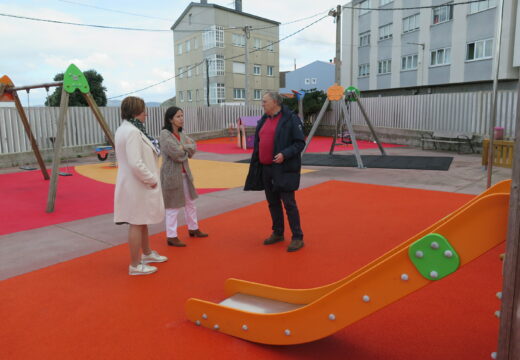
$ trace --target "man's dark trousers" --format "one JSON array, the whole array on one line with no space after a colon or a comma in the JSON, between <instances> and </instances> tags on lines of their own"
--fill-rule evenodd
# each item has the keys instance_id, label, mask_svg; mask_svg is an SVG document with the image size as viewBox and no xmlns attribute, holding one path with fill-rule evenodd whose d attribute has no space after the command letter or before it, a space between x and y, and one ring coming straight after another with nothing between
<instances>
[{"instance_id":1,"label":"man's dark trousers","mask_svg":"<svg viewBox=\"0 0 520 360\"><path fill-rule=\"evenodd\" d=\"M292 233L292 240L303 240L303 234L300 223L300 217L295 198L295 194L294 191L289 192L273 191L273 165L262 165L263 167L262 176L265 189L265 193L269 208L273 224L273 232L278 235L283 235L284 231L284 218L282 206L282 201L285 208Z\"/></svg>"}]
</instances>

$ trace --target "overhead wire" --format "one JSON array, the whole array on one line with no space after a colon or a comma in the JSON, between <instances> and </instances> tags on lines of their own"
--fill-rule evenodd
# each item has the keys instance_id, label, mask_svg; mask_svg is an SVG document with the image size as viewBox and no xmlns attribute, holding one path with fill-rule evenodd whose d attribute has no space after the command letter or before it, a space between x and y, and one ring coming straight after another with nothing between
<instances>
[{"instance_id":1,"label":"overhead wire","mask_svg":"<svg viewBox=\"0 0 520 360\"><path fill-rule=\"evenodd\" d=\"M143 88L108 98L109 99L113 99L129 95L146 90L153 87L174 79L179 76L184 74L205 62L205 60L203 60L196 64L192 65L188 67L183 71L169 78ZM289 38L301 32L320 21L329 16L327 15L290 34L278 40L261 47L247 52L250 54L258 51L263 50L271 46ZM230 60L241 57L245 56L245 53L223 59L223 61Z\"/></svg>"}]
</instances>

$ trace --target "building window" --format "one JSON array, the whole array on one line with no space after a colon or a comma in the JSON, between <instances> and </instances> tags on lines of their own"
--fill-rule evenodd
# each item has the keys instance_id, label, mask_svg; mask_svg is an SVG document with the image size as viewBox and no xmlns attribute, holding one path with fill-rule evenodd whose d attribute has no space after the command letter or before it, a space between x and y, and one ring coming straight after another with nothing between
<instances>
[{"instance_id":1,"label":"building window","mask_svg":"<svg viewBox=\"0 0 520 360\"><path fill-rule=\"evenodd\" d=\"M178 76L179 78L183 78L184 76L184 67L179 67L178 70Z\"/></svg>"},{"instance_id":2,"label":"building window","mask_svg":"<svg viewBox=\"0 0 520 360\"><path fill-rule=\"evenodd\" d=\"M187 76L188 78L192 77L192 68L191 66L187 68Z\"/></svg>"},{"instance_id":3,"label":"building window","mask_svg":"<svg viewBox=\"0 0 520 360\"><path fill-rule=\"evenodd\" d=\"M413 31L419 29L419 14L417 14L404 18L403 19L403 33L405 33Z\"/></svg>"},{"instance_id":4,"label":"building window","mask_svg":"<svg viewBox=\"0 0 520 360\"><path fill-rule=\"evenodd\" d=\"M233 73L244 74L245 74L245 63L237 62L233 62Z\"/></svg>"},{"instance_id":5,"label":"building window","mask_svg":"<svg viewBox=\"0 0 520 360\"><path fill-rule=\"evenodd\" d=\"M389 59L385 59L387 60L382 60L378 62L378 74L386 74L391 73L391 60Z\"/></svg>"},{"instance_id":6,"label":"building window","mask_svg":"<svg viewBox=\"0 0 520 360\"><path fill-rule=\"evenodd\" d=\"M180 102L184 102L184 98L183 93L184 92L180 91L178 93L179 100Z\"/></svg>"},{"instance_id":7,"label":"building window","mask_svg":"<svg viewBox=\"0 0 520 360\"><path fill-rule=\"evenodd\" d=\"M257 100L261 100L261 90L259 89L254 89L254 98L252 99Z\"/></svg>"},{"instance_id":8,"label":"building window","mask_svg":"<svg viewBox=\"0 0 520 360\"><path fill-rule=\"evenodd\" d=\"M380 0L380 7L384 6L392 2L394 0Z\"/></svg>"},{"instance_id":9,"label":"building window","mask_svg":"<svg viewBox=\"0 0 520 360\"><path fill-rule=\"evenodd\" d=\"M254 64L253 67L253 74L256 75L261 75L261 65L257 64Z\"/></svg>"},{"instance_id":10,"label":"building window","mask_svg":"<svg viewBox=\"0 0 520 360\"><path fill-rule=\"evenodd\" d=\"M488 39L486 40L481 40L470 43L467 44L467 51L466 60L470 61L475 60L487 59L492 58L493 39Z\"/></svg>"},{"instance_id":11,"label":"building window","mask_svg":"<svg viewBox=\"0 0 520 360\"><path fill-rule=\"evenodd\" d=\"M182 50L182 43L181 43L177 45L177 53L178 55L182 55L183 51Z\"/></svg>"},{"instance_id":12,"label":"building window","mask_svg":"<svg viewBox=\"0 0 520 360\"><path fill-rule=\"evenodd\" d=\"M274 68L273 66L267 66L267 76L273 76Z\"/></svg>"},{"instance_id":13,"label":"building window","mask_svg":"<svg viewBox=\"0 0 520 360\"><path fill-rule=\"evenodd\" d=\"M196 89L195 94L195 100L198 101L199 101L200 98L199 89Z\"/></svg>"},{"instance_id":14,"label":"building window","mask_svg":"<svg viewBox=\"0 0 520 360\"><path fill-rule=\"evenodd\" d=\"M210 49L215 47L224 48L224 31L222 26L213 25L203 32L203 49L205 50Z\"/></svg>"},{"instance_id":15,"label":"building window","mask_svg":"<svg viewBox=\"0 0 520 360\"><path fill-rule=\"evenodd\" d=\"M453 19L453 6L454 5L450 4L449 5L445 5L433 8L433 24L438 24L449 21Z\"/></svg>"},{"instance_id":16,"label":"building window","mask_svg":"<svg viewBox=\"0 0 520 360\"><path fill-rule=\"evenodd\" d=\"M317 84L317 78L311 78L311 84Z\"/></svg>"},{"instance_id":17,"label":"building window","mask_svg":"<svg viewBox=\"0 0 520 360\"><path fill-rule=\"evenodd\" d=\"M305 78L304 81L305 85L309 85L310 83L310 78Z\"/></svg>"},{"instance_id":18,"label":"building window","mask_svg":"<svg viewBox=\"0 0 520 360\"><path fill-rule=\"evenodd\" d=\"M216 54L207 58L209 70L209 77L217 76L221 76L225 74L224 68L225 69L224 57L225 56Z\"/></svg>"},{"instance_id":19,"label":"building window","mask_svg":"<svg viewBox=\"0 0 520 360\"><path fill-rule=\"evenodd\" d=\"M241 47L245 47L246 39L245 35L236 34L232 34L232 45L235 46Z\"/></svg>"},{"instance_id":20,"label":"building window","mask_svg":"<svg viewBox=\"0 0 520 360\"><path fill-rule=\"evenodd\" d=\"M198 76L200 75L200 69L201 65L197 65L195 68L195 75Z\"/></svg>"},{"instance_id":21,"label":"building window","mask_svg":"<svg viewBox=\"0 0 520 360\"><path fill-rule=\"evenodd\" d=\"M451 50L451 48L441 48L443 49L439 49L432 51L431 52L431 58L430 65L433 66L445 65L450 64Z\"/></svg>"},{"instance_id":22,"label":"building window","mask_svg":"<svg viewBox=\"0 0 520 360\"><path fill-rule=\"evenodd\" d=\"M405 71L406 70L413 70L417 69L418 57L418 56L416 53L415 55L411 55L403 56L402 59L401 70Z\"/></svg>"},{"instance_id":23,"label":"building window","mask_svg":"<svg viewBox=\"0 0 520 360\"><path fill-rule=\"evenodd\" d=\"M268 51L273 52L274 52L274 43L272 42L268 42L268 44L266 48Z\"/></svg>"},{"instance_id":24,"label":"building window","mask_svg":"<svg viewBox=\"0 0 520 360\"><path fill-rule=\"evenodd\" d=\"M371 4L371 0L365 0L360 3L359 4L359 15L363 15L369 12L370 12Z\"/></svg>"},{"instance_id":25,"label":"building window","mask_svg":"<svg viewBox=\"0 0 520 360\"><path fill-rule=\"evenodd\" d=\"M191 40L187 40L185 43L185 45L186 53L190 52L191 48Z\"/></svg>"},{"instance_id":26,"label":"building window","mask_svg":"<svg viewBox=\"0 0 520 360\"><path fill-rule=\"evenodd\" d=\"M261 48L261 39L257 38L254 38L254 48L257 49Z\"/></svg>"},{"instance_id":27,"label":"building window","mask_svg":"<svg viewBox=\"0 0 520 360\"><path fill-rule=\"evenodd\" d=\"M210 89L209 94L210 98L209 103L213 105L215 104L219 104L225 102L225 87L223 83L211 83L210 85ZM205 100L207 99L206 95L206 91L205 90L204 95Z\"/></svg>"},{"instance_id":28,"label":"building window","mask_svg":"<svg viewBox=\"0 0 520 360\"><path fill-rule=\"evenodd\" d=\"M199 43L198 44L198 39L197 37L193 39L194 43L194 49L198 49Z\"/></svg>"},{"instance_id":29,"label":"building window","mask_svg":"<svg viewBox=\"0 0 520 360\"><path fill-rule=\"evenodd\" d=\"M379 27L379 40L383 40L392 38L392 23Z\"/></svg>"},{"instance_id":30,"label":"building window","mask_svg":"<svg viewBox=\"0 0 520 360\"><path fill-rule=\"evenodd\" d=\"M359 47L366 46L370 45L370 31L366 31L368 32L364 32L360 34L359 35Z\"/></svg>"},{"instance_id":31,"label":"building window","mask_svg":"<svg viewBox=\"0 0 520 360\"><path fill-rule=\"evenodd\" d=\"M186 93L187 97L187 101L190 102L192 102L192 92L191 90L187 90Z\"/></svg>"},{"instance_id":32,"label":"building window","mask_svg":"<svg viewBox=\"0 0 520 360\"><path fill-rule=\"evenodd\" d=\"M470 4L470 8L469 13L471 14L483 11L492 8L496 7L496 0L482 0L484 1L475 2Z\"/></svg>"},{"instance_id":33,"label":"building window","mask_svg":"<svg viewBox=\"0 0 520 360\"><path fill-rule=\"evenodd\" d=\"M234 87L233 92L234 99L239 100L244 100L245 98L245 89L243 88L235 88Z\"/></svg>"},{"instance_id":34,"label":"building window","mask_svg":"<svg viewBox=\"0 0 520 360\"><path fill-rule=\"evenodd\" d=\"M358 76L361 77L365 77L369 76L370 72L370 66L367 62L366 64L363 64L359 65L358 70Z\"/></svg>"}]
</instances>

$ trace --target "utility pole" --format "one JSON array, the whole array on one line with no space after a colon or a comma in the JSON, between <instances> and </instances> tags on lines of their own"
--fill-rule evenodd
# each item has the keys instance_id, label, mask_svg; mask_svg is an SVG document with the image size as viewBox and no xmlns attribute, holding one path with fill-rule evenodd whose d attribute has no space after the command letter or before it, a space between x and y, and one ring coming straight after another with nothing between
<instances>
[{"instance_id":1,"label":"utility pole","mask_svg":"<svg viewBox=\"0 0 520 360\"><path fill-rule=\"evenodd\" d=\"M207 58L205 59L206 77L206 91L207 105L209 108L210 104L210 92L209 73L209 62Z\"/></svg>"},{"instance_id":2,"label":"utility pole","mask_svg":"<svg viewBox=\"0 0 520 360\"><path fill-rule=\"evenodd\" d=\"M334 60L335 66L335 80L336 84L340 85L341 77L341 5L337 5L337 7L334 14L336 23L336 49L335 62Z\"/></svg>"},{"instance_id":3,"label":"utility pole","mask_svg":"<svg viewBox=\"0 0 520 360\"><path fill-rule=\"evenodd\" d=\"M245 41L245 106L249 105L248 97L249 93L248 76L249 61L248 56L248 40L250 36L250 30L251 26L244 26L243 31L244 31Z\"/></svg>"}]
</instances>

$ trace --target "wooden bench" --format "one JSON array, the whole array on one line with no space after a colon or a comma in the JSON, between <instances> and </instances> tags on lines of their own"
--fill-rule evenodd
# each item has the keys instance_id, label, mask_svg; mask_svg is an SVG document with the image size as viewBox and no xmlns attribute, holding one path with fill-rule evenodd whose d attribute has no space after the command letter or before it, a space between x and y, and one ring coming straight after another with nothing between
<instances>
[{"instance_id":1,"label":"wooden bench","mask_svg":"<svg viewBox=\"0 0 520 360\"><path fill-rule=\"evenodd\" d=\"M500 140L494 140L493 143L494 150L493 157L493 166L503 167L508 168L512 168L514 151L514 141ZM489 140L485 139L482 143L483 148L482 155L482 166L488 166L489 146Z\"/></svg>"},{"instance_id":2,"label":"wooden bench","mask_svg":"<svg viewBox=\"0 0 520 360\"><path fill-rule=\"evenodd\" d=\"M430 142L435 150L440 149L440 144L448 144L449 146L454 145L457 147L457 150L460 154L463 146L467 145L473 154L475 151L473 146L474 136L472 133L456 132L439 132L434 132L421 134L422 149L425 150L425 144Z\"/></svg>"}]
</instances>

